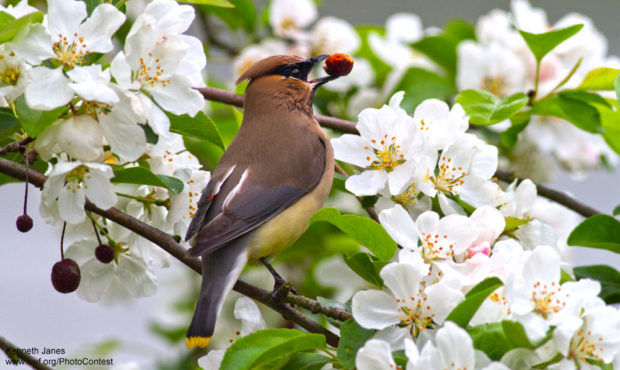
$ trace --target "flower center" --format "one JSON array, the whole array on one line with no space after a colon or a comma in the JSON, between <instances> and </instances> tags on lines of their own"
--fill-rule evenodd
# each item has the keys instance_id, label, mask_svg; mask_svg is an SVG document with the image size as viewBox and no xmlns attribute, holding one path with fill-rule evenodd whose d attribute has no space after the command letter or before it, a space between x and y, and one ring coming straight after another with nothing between
<instances>
[{"instance_id":1,"label":"flower center","mask_svg":"<svg viewBox=\"0 0 620 370\"><path fill-rule=\"evenodd\" d=\"M504 78L497 76L492 77L490 76L485 76L482 82L482 89L491 93L497 96L503 96L506 89L508 85L504 79Z\"/></svg>"},{"instance_id":2,"label":"flower center","mask_svg":"<svg viewBox=\"0 0 620 370\"><path fill-rule=\"evenodd\" d=\"M439 162L439 171L436 177L431 179L437 190L452 195L456 194L459 187L464 183L463 177L467 175L467 172L463 170L462 166L455 166L452 162L452 158L444 156L442 156Z\"/></svg>"},{"instance_id":3,"label":"flower center","mask_svg":"<svg viewBox=\"0 0 620 370\"><path fill-rule=\"evenodd\" d=\"M561 287L554 282L552 282L550 287L540 282L533 283L532 295L530 301L535 304L534 311L542 316L542 317L547 318L550 314L559 312L566 304L566 303L561 296Z\"/></svg>"},{"instance_id":4,"label":"flower center","mask_svg":"<svg viewBox=\"0 0 620 370\"><path fill-rule=\"evenodd\" d=\"M140 57L140 66L138 72L134 78L141 82L142 86L157 87L164 87L171 82L170 79L161 78L164 73L164 68L159 64L160 60L159 58L154 58L152 53L149 53L147 59Z\"/></svg>"},{"instance_id":5,"label":"flower center","mask_svg":"<svg viewBox=\"0 0 620 370\"><path fill-rule=\"evenodd\" d=\"M81 165L72 170L66 174L65 181L65 187L69 190L74 193L79 189L81 189L84 178L85 177L90 179L90 175L87 176L88 172L89 172L88 167ZM84 188L87 188L87 184L84 182Z\"/></svg>"},{"instance_id":6,"label":"flower center","mask_svg":"<svg viewBox=\"0 0 620 370\"><path fill-rule=\"evenodd\" d=\"M591 331L584 332L581 328L573 339L571 343L571 347L569 351L568 357L577 360L586 361L587 359L602 360L601 353L605 349L600 344L598 348L595 343L590 340L594 339ZM601 337L597 337L598 342L602 342L603 338Z\"/></svg>"},{"instance_id":7,"label":"flower center","mask_svg":"<svg viewBox=\"0 0 620 370\"><path fill-rule=\"evenodd\" d=\"M442 235L422 232L421 237L422 249L421 253L424 260L429 263L438 259L446 259L454 257L454 245L445 233Z\"/></svg>"},{"instance_id":8,"label":"flower center","mask_svg":"<svg viewBox=\"0 0 620 370\"><path fill-rule=\"evenodd\" d=\"M72 68L76 65L80 65L86 63L85 56L90 54L83 37L76 32L72 42L69 42L68 38L59 33L58 37L58 41L54 42L53 46L53 50L58 60L64 65Z\"/></svg>"},{"instance_id":9,"label":"flower center","mask_svg":"<svg viewBox=\"0 0 620 370\"><path fill-rule=\"evenodd\" d=\"M428 297L422 297L422 290L419 290L418 297L410 297L410 303L406 303L405 299L396 298L396 301L399 306L398 310L399 314L399 327L405 327L409 328L410 332L413 337L416 337L425 329L433 325L433 321L434 313L431 313L431 306L426 302ZM426 303L426 307L422 305Z\"/></svg>"},{"instance_id":10,"label":"flower center","mask_svg":"<svg viewBox=\"0 0 620 370\"><path fill-rule=\"evenodd\" d=\"M369 167L372 169L383 170L387 172L392 172L393 168L405 162L404 155L400 153L401 146L396 144L396 137L394 136L389 139L387 133L378 145L375 139L370 142L374 145L372 149L377 159L378 160L374 160L369 156L366 157L367 161L371 162ZM368 146L364 149L370 149Z\"/></svg>"},{"instance_id":11,"label":"flower center","mask_svg":"<svg viewBox=\"0 0 620 370\"><path fill-rule=\"evenodd\" d=\"M16 85L18 80L20 76L20 71L18 68L14 67L8 67L5 69L0 74L0 80L1 84L5 86L10 85Z\"/></svg>"},{"instance_id":12,"label":"flower center","mask_svg":"<svg viewBox=\"0 0 620 370\"><path fill-rule=\"evenodd\" d=\"M413 183L402 192L397 195L392 196L391 199L395 202L401 205L406 208L413 206L417 203L417 199L418 193L415 187L415 183Z\"/></svg>"}]
</instances>

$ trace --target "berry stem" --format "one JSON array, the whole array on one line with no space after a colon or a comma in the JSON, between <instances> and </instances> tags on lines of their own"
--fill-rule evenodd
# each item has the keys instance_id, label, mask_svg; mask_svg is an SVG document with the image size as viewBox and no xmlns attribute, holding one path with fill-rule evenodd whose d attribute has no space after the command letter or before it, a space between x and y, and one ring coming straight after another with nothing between
<instances>
[{"instance_id":1,"label":"berry stem","mask_svg":"<svg viewBox=\"0 0 620 370\"><path fill-rule=\"evenodd\" d=\"M29 180L28 175L29 177L29 160L27 154L27 152L24 152L24 160L26 167L25 189L24 201L23 210L23 214L26 215L27 213L28 190Z\"/></svg>"},{"instance_id":2,"label":"berry stem","mask_svg":"<svg viewBox=\"0 0 620 370\"><path fill-rule=\"evenodd\" d=\"M66 222L64 222L63 225L62 231L60 244L61 260L64 260L64 238L66 227Z\"/></svg>"},{"instance_id":3,"label":"berry stem","mask_svg":"<svg viewBox=\"0 0 620 370\"><path fill-rule=\"evenodd\" d=\"M94 220L91 217L91 220L94 230L98 243L98 245L102 245L102 244L97 227Z\"/></svg>"}]
</instances>

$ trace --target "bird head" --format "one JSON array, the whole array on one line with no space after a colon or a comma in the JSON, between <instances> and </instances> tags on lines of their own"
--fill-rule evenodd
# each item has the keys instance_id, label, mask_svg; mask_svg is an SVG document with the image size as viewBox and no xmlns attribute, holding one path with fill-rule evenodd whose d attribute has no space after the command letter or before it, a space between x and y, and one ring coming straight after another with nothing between
<instances>
[{"instance_id":1,"label":"bird head","mask_svg":"<svg viewBox=\"0 0 620 370\"><path fill-rule=\"evenodd\" d=\"M337 76L328 76L308 81L308 76L313 68L330 55L325 54L305 59L299 56L283 55L278 55L265 58L257 62L238 78L237 83L247 80L251 81L246 90L246 102L249 100L259 102L261 96L266 99L274 98L284 103L291 110L296 108L311 113L312 109L312 102L317 88L326 83L339 77Z\"/></svg>"}]
</instances>

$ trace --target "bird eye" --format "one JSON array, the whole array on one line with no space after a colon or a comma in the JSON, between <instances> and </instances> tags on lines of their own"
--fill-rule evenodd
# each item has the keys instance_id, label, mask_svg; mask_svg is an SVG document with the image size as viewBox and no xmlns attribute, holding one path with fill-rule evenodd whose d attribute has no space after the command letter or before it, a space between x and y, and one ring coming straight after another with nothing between
<instances>
[{"instance_id":1,"label":"bird eye","mask_svg":"<svg viewBox=\"0 0 620 370\"><path fill-rule=\"evenodd\" d=\"M289 76L294 78L301 79L301 71L298 69L296 68L292 70Z\"/></svg>"}]
</instances>

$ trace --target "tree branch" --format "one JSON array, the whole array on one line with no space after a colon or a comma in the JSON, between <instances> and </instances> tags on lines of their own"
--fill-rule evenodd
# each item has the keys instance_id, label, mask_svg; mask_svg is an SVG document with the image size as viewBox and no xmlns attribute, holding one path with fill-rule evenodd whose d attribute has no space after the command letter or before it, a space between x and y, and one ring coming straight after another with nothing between
<instances>
[{"instance_id":1,"label":"tree branch","mask_svg":"<svg viewBox=\"0 0 620 370\"><path fill-rule=\"evenodd\" d=\"M24 146L28 144L33 141L34 141L34 138L28 137L25 138L14 142L12 142L3 147L0 147L0 155L3 155L10 152L23 152L24 150Z\"/></svg>"},{"instance_id":2,"label":"tree branch","mask_svg":"<svg viewBox=\"0 0 620 370\"><path fill-rule=\"evenodd\" d=\"M103 210L87 200L85 204L85 209L108 219L138 234L154 243L195 271L201 274L201 265L198 259L189 257L186 253L186 249L176 242L172 236L137 219L115 208ZM310 332L320 333L325 335L329 344L336 347L339 337L306 317L300 312L287 304L273 301L271 297L271 292L257 287L242 281L238 279L233 289L238 292L263 303ZM349 313L343 310L323 306L318 302L309 298L301 297L288 293L283 301L306 309L315 313L319 312L337 320L351 317ZM26 179L26 167L4 158L0 158L0 172L21 180ZM41 189L46 179L44 175L34 170L30 169L28 173L30 183Z\"/></svg>"},{"instance_id":3,"label":"tree branch","mask_svg":"<svg viewBox=\"0 0 620 370\"><path fill-rule=\"evenodd\" d=\"M205 99L239 107L243 107L243 96L223 90L211 87L195 88L202 94ZM355 123L348 121L332 117L316 114L315 115L316 119L322 126L342 132L358 134L357 130L355 127Z\"/></svg>"},{"instance_id":4,"label":"tree branch","mask_svg":"<svg viewBox=\"0 0 620 370\"><path fill-rule=\"evenodd\" d=\"M12 362L16 365L20 364L20 360L28 364L34 369L49 370L53 369L42 363L37 359L33 357L4 338L5 337L0 336L0 348Z\"/></svg>"},{"instance_id":5,"label":"tree branch","mask_svg":"<svg viewBox=\"0 0 620 370\"><path fill-rule=\"evenodd\" d=\"M564 193L539 184L535 184L539 195L556 202L574 211L587 218L601 213L597 210L576 200L576 199ZM514 176L513 171L498 169L495 174L497 178L508 183L513 182L516 178L519 183L524 179Z\"/></svg>"}]
</instances>

